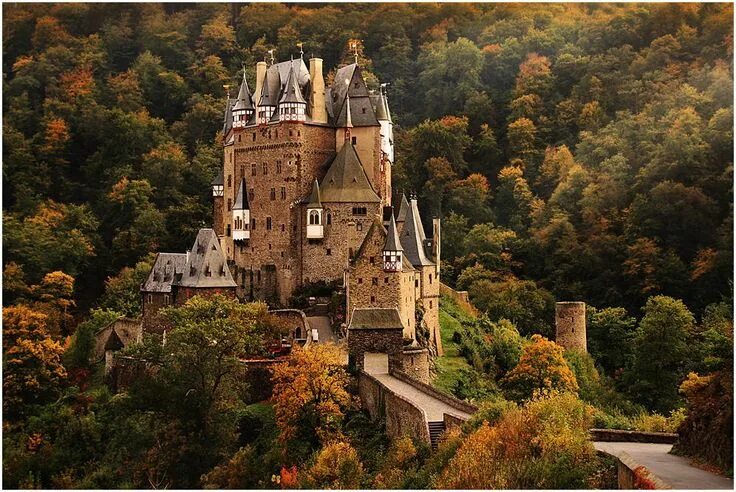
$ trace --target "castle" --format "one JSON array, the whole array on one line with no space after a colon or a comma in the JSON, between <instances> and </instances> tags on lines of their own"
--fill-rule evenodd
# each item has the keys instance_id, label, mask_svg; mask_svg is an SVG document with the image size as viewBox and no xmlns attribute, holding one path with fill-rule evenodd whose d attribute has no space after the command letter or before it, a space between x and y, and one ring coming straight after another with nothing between
<instances>
[{"instance_id":1,"label":"castle","mask_svg":"<svg viewBox=\"0 0 736 492\"><path fill-rule=\"evenodd\" d=\"M348 325L354 309L377 308L396 308L402 320L404 339L417 339L417 319L422 319L431 345L441 354L438 313L440 260L440 221L434 218L431 239L426 236L415 198L398 197L398 207L392 207L391 171L394 160L393 125L385 91L370 92L357 62L335 70L334 82L327 88L322 71L322 59L310 58L308 69L302 58L278 63L257 62L253 93L244 74L235 100L228 96L222 133L224 159L222 170L211 186L214 202L214 228L235 282L238 297L249 300L260 299L285 306L296 289L317 281L335 282L346 290Z\"/></svg>"}]
</instances>

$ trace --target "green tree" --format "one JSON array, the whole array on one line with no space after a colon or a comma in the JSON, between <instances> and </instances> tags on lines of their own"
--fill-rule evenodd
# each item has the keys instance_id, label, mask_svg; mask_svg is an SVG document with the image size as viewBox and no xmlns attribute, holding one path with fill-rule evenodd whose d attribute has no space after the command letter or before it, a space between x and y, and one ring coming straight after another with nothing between
<instances>
[{"instance_id":1,"label":"green tree","mask_svg":"<svg viewBox=\"0 0 736 492\"><path fill-rule=\"evenodd\" d=\"M680 401L677 391L679 384L684 377L688 359L688 340L694 327L694 317L682 301L664 296L655 296L649 298L643 310L644 316L639 324L635 340L634 362L627 374L630 386L630 394L639 402L660 413L671 411Z\"/></svg>"}]
</instances>

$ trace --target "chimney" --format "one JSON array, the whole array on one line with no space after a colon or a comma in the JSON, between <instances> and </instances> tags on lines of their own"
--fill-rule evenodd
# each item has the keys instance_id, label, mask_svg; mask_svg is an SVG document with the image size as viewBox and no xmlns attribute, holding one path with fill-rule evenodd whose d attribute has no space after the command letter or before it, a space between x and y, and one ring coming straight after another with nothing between
<instances>
[{"instance_id":1,"label":"chimney","mask_svg":"<svg viewBox=\"0 0 736 492\"><path fill-rule=\"evenodd\" d=\"M263 84L267 68L267 65L265 61L261 61L257 63L256 70L256 84L255 91L253 97L254 106L255 110L256 118L258 117L258 104L260 101Z\"/></svg>"},{"instance_id":2,"label":"chimney","mask_svg":"<svg viewBox=\"0 0 736 492\"><path fill-rule=\"evenodd\" d=\"M310 78L312 91L310 97L310 102L312 110L312 121L319 123L327 123L327 116L325 104L325 85L323 77L322 68L323 59L319 58L310 58L309 65Z\"/></svg>"}]
</instances>

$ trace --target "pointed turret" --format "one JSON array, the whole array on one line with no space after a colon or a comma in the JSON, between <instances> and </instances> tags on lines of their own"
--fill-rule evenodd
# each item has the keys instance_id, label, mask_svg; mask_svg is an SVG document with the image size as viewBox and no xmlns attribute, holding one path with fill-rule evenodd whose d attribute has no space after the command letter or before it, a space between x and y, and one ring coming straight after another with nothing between
<instances>
[{"instance_id":1,"label":"pointed turret","mask_svg":"<svg viewBox=\"0 0 736 492\"><path fill-rule=\"evenodd\" d=\"M233 103L228 93L224 118L223 128L222 133L223 131L223 137L227 135L227 134L233 127L233 115L232 111Z\"/></svg>"},{"instance_id":2,"label":"pointed turret","mask_svg":"<svg viewBox=\"0 0 736 492\"><path fill-rule=\"evenodd\" d=\"M243 69L243 78L235 104L232 109L234 120L233 124L235 128L241 128L250 123L255 112L251 94L247 83L245 69Z\"/></svg>"},{"instance_id":3,"label":"pointed turret","mask_svg":"<svg viewBox=\"0 0 736 492\"><path fill-rule=\"evenodd\" d=\"M324 230L322 218L323 207L322 206L318 181L315 178L306 211L307 215L307 239L322 239L324 236Z\"/></svg>"},{"instance_id":4,"label":"pointed turret","mask_svg":"<svg viewBox=\"0 0 736 492\"><path fill-rule=\"evenodd\" d=\"M211 183L212 187L212 195L216 197L222 197L224 194L224 176L223 169L220 169L218 174Z\"/></svg>"},{"instance_id":5,"label":"pointed turret","mask_svg":"<svg viewBox=\"0 0 736 492\"><path fill-rule=\"evenodd\" d=\"M383 256L384 271L389 272L396 272L402 270L402 258L403 248L399 239L399 234L396 226L396 222L392 212L387 230L387 235L382 254Z\"/></svg>"},{"instance_id":6,"label":"pointed turret","mask_svg":"<svg viewBox=\"0 0 736 492\"><path fill-rule=\"evenodd\" d=\"M277 95L271 95L271 84L269 71L266 71L261 92L261 97L258 103L258 124L265 124L269 122L275 110L277 105L276 101ZM278 75L277 70L274 75Z\"/></svg>"},{"instance_id":7,"label":"pointed turret","mask_svg":"<svg viewBox=\"0 0 736 492\"><path fill-rule=\"evenodd\" d=\"M233 240L237 242L248 240L250 237L250 213L245 178L242 178L240 184L232 209L233 223Z\"/></svg>"},{"instance_id":8,"label":"pointed turret","mask_svg":"<svg viewBox=\"0 0 736 492\"><path fill-rule=\"evenodd\" d=\"M297 80L292 61L287 78L279 104L279 116L282 121L306 121L306 101L303 97Z\"/></svg>"},{"instance_id":9,"label":"pointed turret","mask_svg":"<svg viewBox=\"0 0 736 492\"><path fill-rule=\"evenodd\" d=\"M428 259L425 250L425 241L426 237L423 228L417 206L416 198L412 196L409 208L406 214L406 221L400 235L400 240L408 260L416 267L435 265L432 261Z\"/></svg>"},{"instance_id":10,"label":"pointed turret","mask_svg":"<svg viewBox=\"0 0 736 492\"><path fill-rule=\"evenodd\" d=\"M391 122L391 119L385 95L384 94L382 89L378 97L376 104L376 116L377 120L382 121L387 121Z\"/></svg>"},{"instance_id":11,"label":"pointed turret","mask_svg":"<svg viewBox=\"0 0 736 492\"><path fill-rule=\"evenodd\" d=\"M398 213L396 218L396 222L400 224L405 223L408 212L409 214L410 206L405 193L402 192L401 200L400 201L400 205L398 209Z\"/></svg>"}]
</instances>

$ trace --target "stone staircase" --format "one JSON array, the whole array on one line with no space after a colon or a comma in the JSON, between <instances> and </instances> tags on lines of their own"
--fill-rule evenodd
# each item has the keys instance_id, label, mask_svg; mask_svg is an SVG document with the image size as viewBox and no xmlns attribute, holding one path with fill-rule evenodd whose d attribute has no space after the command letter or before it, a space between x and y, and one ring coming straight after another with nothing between
<instances>
[{"instance_id":1,"label":"stone staircase","mask_svg":"<svg viewBox=\"0 0 736 492\"><path fill-rule=\"evenodd\" d=\"M445 432L445 425L444 421L430 421L428 423L431 445L432 449L436 450L438 446L443 433Z\"/></svg>"}]
</instances>

